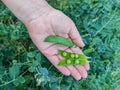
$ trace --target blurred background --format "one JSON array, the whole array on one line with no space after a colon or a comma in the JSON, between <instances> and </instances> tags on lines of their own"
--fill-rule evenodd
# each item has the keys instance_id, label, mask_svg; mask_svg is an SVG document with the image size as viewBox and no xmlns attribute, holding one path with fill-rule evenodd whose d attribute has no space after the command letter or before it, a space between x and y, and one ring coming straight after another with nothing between
<instances>
[{"instance_id":1,"label":"blurred background","mask_svg":"<svg viewBox=\"0 0 120 90\"><path fill-rule=\"evenodd\" d=\"M79 81L74 80L71 76L67 77L59 73L55 67L44 57L35 46L31 40L25 27L10 11L0 0L0 90L120 90L120 0L47 0L49 4L51 4L53 7L62 11L74 21L84 41L86 46L82 49L85 54L92 58L90 59L91 63L90 64L91 68L88 73L89 75L87 79L82 79Z\"/></svg>"}]
</instances>

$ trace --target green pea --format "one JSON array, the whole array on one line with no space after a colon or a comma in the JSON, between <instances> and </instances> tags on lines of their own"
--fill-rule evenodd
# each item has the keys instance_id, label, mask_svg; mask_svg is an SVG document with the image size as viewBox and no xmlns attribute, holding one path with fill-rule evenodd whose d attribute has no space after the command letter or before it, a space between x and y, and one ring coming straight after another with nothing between
<instances>
[{"instance_id":1,"label":"green pea","mask_svg":"<svg viewBox=\"0 0 120 90\"><path fill-rule=\"evenodd\" d=\"M67 39L63 37L54 35L52 35L48 36L47 38L45 38L44 42L48 42L60 44L71 47L76 47L76 45L74 43Z\"/></svg>"},{"instance_id":2,"label":"green pea","mask_svg":"<svg viewBox=\"0 0 120 90\"><path fill-rule=\"evenodd\" d=\"M75 60L71 59L67 60L66 59L64 60L59 61L58 65L61 66L74 65L84 65L89 63L89 61L80 59Z\"/></svg>"},{"instance_id":3,"label":"green pea","mask_svg":"<svg viewBox=\"0 0 120 90\"><path fill-rule=\"evenodd\" d=\"M62 50L58 50L58 54L64 58L67 59L71 58L70 57L70 53Z\"/></svg>"},{"instance_id":4,"label":"green pea","mask_svg":"<svg viewBox=\"0 0 120 90\"><path fill-rule=\"evenodd\" d=\"M70 55L72 59L73 57L74 59L75 55L73 53Z\"/></svg>"},{"instance_id":5,"label":"green pea","mask_svg":"<svg viewBox=\"0 0 120 90\"><path fill-rule=\"evenodd\" d=\"M74 64L74 60L70 59L66 59L59 61L58 65L61 66L71 65Z\"/></svg>"},{"instance_id":6,"label":"green pea","mask_svg":"<svg viewBox=\"0 0 120 90\"><path fill-rule=\"evenodd\" d=\"M67 64L71 64L71 60L67 60Z\"/></svg>"},{"instance_id":7,"label":"green pea","mask_svg":"<svg viewBox=\"0 0 120 90\"><path fill-rule=\"evenodd\" d=\"M75 58L78 58L80 56L77 54L75 54Z\"/></svg>"},{"instance_id":8,"label":"green pea","mask_svg":"<svg viewBox=\"0 0 120 90\"><path fill-rule=\"evenodd\" d=\"M79 64L81 62L78 60L79 59L75 60L75 64Z\"/></svg>"},{"instance_id":9,"label":"green pea","mask_svg":"<svg viewBox=\"0 0 120 90\"><path fill-rule=\"evenodd\" d=\"M77 58L84 59L88 59L88 57L83 54L72 53L62 50L58 50L59 55L63 57L64 58L68 59L72 58L77 59ZM66 54L67 54L67 55L66 56Z\"/></svg>"},{"instance_id":10,"label":"green pea","mask_svg":"<svg viewBox=\"0 0 120 90\"><path fill-rule=\"evenodd\" d=\"M68 55L67 54L66 52L63 52L63 55L64 57Z\"/></svg>"}]
</instances>

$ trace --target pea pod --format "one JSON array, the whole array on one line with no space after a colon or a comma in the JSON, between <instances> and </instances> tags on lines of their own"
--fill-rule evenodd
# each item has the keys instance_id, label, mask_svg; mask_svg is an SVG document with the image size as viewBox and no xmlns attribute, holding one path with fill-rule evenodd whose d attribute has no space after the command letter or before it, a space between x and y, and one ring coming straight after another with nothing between
<instances>
[{"instance_id":1,"label":"pea pod","mask_svg":"<svg viewBox=\"0 0 120 90\"><path fill-rule=\"evenodd\" d=\"M73 65L84 65L89 63L89 61L82 59L72 60L74 59L68 59L66 60L67 59L59 61L58 65L60 66Z\"/></svg>"},{"instance_id":2,"label":"pea pod","mask_svg":"<svg viewBox=\"0 0 120 90\"><path fill-rule=\"evenodd\" d=\"M72 53L61 50L58 50L58 54L64 58L68 59L71 58L70 55Z\"/></svg>"},{"instance_id":3,"label":"pea pod","mask_svg":"<svg viewBox=\"0 0 120 90\"><path fill-rule=\"evenodd\" d=\"M68 59L72 58L73 59L77 59L78 58L87 60L89 57L88 57L83 54L71 53L66 51L60 50L58 50L59 55L63 57L64 58Z\"/></svg>"},{"instance_id":4,"label":"pea pod","mask_svg":"<svg viewBox=\"0 0 120 90\"><path fill-rule=\"evenodd\" d=\"M74 63L74 60L70 59L65 60L67 59L65 59L60 61L59 61L58 65L61 66L70 65Z\"/></svg>"},{"instance_id":5,"label":"pea pod","mask_svg":"<svg viewBox=\"0 0 120 90\"><path fill-rule=\"evenodd\" d=\"M49 36L46 38L45 38L44 42L50 42L60 44L71 47L76 47L76 45L72 42L69 40L65 38L60 36L51 35Z\"/></svg>"}]
</instances>

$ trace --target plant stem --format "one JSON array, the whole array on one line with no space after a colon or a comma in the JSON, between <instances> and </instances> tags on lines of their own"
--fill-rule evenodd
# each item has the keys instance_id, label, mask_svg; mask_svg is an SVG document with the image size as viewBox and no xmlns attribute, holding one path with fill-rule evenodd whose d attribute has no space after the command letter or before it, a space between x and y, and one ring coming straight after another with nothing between
<instances>
[{"instance_id":1,"label":"plant stem","mask_svg":"<svg viewBox=\"0 0 120 90\"><path fill-rule=\"evenodd\" d=\"M13 79L13 80L3 83L5 84L0 85L0 87L6 86L7 85L15 81L17 79ZM17 78L22 76L23 74L27 72L27 69L26 71L22 73L22 74L17 77Z\"/></svg>"},{"instance_id":2,"label":"plant stem","mask_svg":"<svg viewBox=\"0 0 120 90\"><path fill-rule=\"evenodd\" d=\"M107 23L100 28L100 30L98 30L95 34L95 36L99 33L109 24L116 14L116 12L117 8L116 8L113 15L111 17L107 22Z\"/></svg>"}]
</instances>

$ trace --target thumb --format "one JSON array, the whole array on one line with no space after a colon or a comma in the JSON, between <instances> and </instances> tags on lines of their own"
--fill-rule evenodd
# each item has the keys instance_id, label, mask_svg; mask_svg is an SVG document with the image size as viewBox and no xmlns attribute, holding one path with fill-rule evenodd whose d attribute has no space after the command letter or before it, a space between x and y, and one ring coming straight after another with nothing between
<instances>
[{"instance_id":1,"label":"thumb","mask_svg":"<svg viewBox=\"0 0 120 90\"><path fill-rule=\"evenodd\" d=\"M74 25L73 27L69 33L69 36L72 41L73 42L79 47L84 47L85 45L76 27Z\"/></svg>"}]
</instances>

